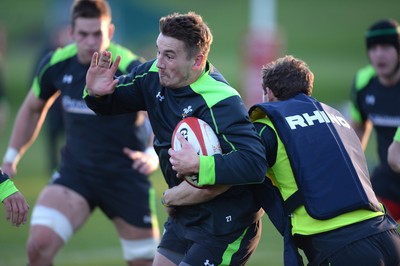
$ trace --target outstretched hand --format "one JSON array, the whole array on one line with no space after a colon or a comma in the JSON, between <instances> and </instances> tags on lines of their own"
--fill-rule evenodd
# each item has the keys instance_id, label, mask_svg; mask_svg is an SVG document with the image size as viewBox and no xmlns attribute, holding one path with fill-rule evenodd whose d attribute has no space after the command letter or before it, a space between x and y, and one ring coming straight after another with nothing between
<instances>
[{"instance_id":1,"label":"outstretched hand","mask_svg":"<svg viewBox=\"0 0 400 266\"><path fill-rule=\"evenodd\" d=\"M93 54L90 66L86 76L86 87L89 95L94 96L101 96L113 93L117 84L118 84L118 80L113 78L118 68L121 58L120 56L117 56L115 61L111 66L111 61L112 55L110 51L104 51L100 54L100 58L98 51Z\"/></svg>"}]
</instances>

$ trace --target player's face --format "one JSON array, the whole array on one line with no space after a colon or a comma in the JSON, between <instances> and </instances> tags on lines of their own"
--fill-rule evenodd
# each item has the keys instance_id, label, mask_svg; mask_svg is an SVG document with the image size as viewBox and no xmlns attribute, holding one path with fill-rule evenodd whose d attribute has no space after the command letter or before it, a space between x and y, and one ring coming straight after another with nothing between
<instances>
[{"instance_id":1,"label":"player's face","mask_svg":"<svg viewBox=\"0 0 400 266\"><path fill-rule=\"evenodd\" d=\"M111 39L113 34L113 27L108 20L104 19L96 18L77 18L75 21L75 27L71 31L72 39L76 42L78 50L78 60L83 64L89 64L92 56L94 52L99 52L103 51L108 48Z\"/></svg>"},{"instance_id":2,"label":"player's face","mask_svg":"<svg viewBox=\"0 0 400 266\"><path fill-rule=\"evenodd\" d=\"M165 36L160 33L157 39L157 66L159 70L159 77L161 85L172 89L179 88L183 87L191 83L191 79L193 75L193 67L195 60L188 58L188 54L186 50L185 46L183 42L177 39L171 37Z\"/></svg>"},{"instance_id":3,"label":"player's face","mask_svg":"<svg viewBox=\"0 0 400 266\"><path fill-rule=\"evenodd\" d=\"M371 47L368 51L368 55L372 64L374 67L379 77L388 78L392 75L397 65L399 58L396 50L393 45L385 44L378 44Z\"/></svg>"}]
</instances>

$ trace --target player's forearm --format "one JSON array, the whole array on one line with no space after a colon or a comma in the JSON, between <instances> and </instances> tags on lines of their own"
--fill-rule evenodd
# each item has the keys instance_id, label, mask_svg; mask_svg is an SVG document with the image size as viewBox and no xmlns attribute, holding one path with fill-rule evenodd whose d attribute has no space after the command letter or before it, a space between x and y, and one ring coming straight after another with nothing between
<instances>
[{"instance_id":1,"label":"player's forearm","mask_svg":"<svg viewBox=\"0 0 400 266\"><path fill-rule=\"evenodd\" d=\"M364 122L366 123L359 123L352 121L351 125L355 132L359 138L364 152L367 146L372 129L372 123L369 121Z\"/></svg>"},{"instance_id":2,"label":"player's forearm","mask_svg":"<svg viewBox=\"0 0 400 266\"><path fill-rule=\"evenodd\" d=\"M165 191L164 194L164 204L167 206L179 206L192 205L206 202L213 199L220 194L228 190L230 186L211 186L206 188L200 189L194 187L190 185L186 182L182 182L181 184Z\"/></svg>"},{"instance_id":3,"label":"player's forearm","mask_svg":"<svg viewBox=\"0 0 400 266\"><path fill-rule=\"evenodd\" d=\"M44 118L41 117L40 113L34 112L30 112L27 110L20 110L23 111L19 113L16 120L12 135L10 142L11 146L18 148L23 148L31 144L36 138L40 130L43 123Z\"/></svg>"},{"instance_id":4,"label":"player's forearm","mask_svg":"<svg viewBox=\"0 0 400 266\"><path fill-rule=\"evenodd\" d=\"M14 149L18 152L18 156L21 156L29 146L33 143L37 136L43 123L44 118L42 116L40 111L34 111L26 107L22 107L18 113L15 122L11 137L9 143L8 147Z\"/></svg>"}]
</instances>

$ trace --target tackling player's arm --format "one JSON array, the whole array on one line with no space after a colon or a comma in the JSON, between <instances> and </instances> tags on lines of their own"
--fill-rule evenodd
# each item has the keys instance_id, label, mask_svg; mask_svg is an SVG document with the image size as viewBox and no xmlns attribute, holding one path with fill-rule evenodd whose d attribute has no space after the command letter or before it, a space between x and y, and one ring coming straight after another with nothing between
<instances>
[{"instance_id":1,"label":"tackling player's arm","mask_svg":"<svg viewBox=\"0 0 400 266\"><path fill-rule=\"evenodd\" d=\"M192 186L188 183L184 181L177 186L171 188L165 191L163 194L162 202L165 207L174 206L179 206L192 205L206 202L212 199L226 191L231 187L228 185L219 185L204 187L200 189Z\"/></svg>"}]
</instances>

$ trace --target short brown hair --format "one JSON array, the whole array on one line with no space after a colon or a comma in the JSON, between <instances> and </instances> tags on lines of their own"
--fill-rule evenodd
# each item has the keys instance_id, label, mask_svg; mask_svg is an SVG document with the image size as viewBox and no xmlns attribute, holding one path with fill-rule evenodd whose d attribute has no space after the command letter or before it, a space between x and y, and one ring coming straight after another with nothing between
<instances>
[{"instance_id":1,"label":"short brown hair","mask_svg":"<svg viewBox=\"0 0 400 266\"><path fill-rule=\"evenodd\" d=\"M310 96L312 93L314 79L314 75L305 62L292 56L285 56L262 67L262 87L265 93L267 87L273 92L275 97L279 100L285 100L290 98L299 93L303 93Z\"/></svg>"},{"instance_id":2,"label":"short brown hair","mask_svg":"<svg viewBox=\"0 0 400 266\"><path fill-rule=\"evenodd\" d=\"M195 56L199 51L207 58L209 53L211 44L213 40L212 34L207 24L203 21L202 17L194 12L189 12L185 14L174 13L170 15L161 18L160 20L159 27L160 31L163 35L177 39L184 42L188 52L188 56L191 58Z\"/></svg>"},{"instance_id":3,"label":"short brown hair","mask_svg":"<svg viewBox=\"0 0 400 266\"><path fill-rule=\"evenodd\" d=\"M110 6L106 0L75 0L71 8L71 19L72 27L76 26L75 25L75 22L77 18L102 18L107 19L111 22L112 15Z\"/></svg>"}]
</instances>

